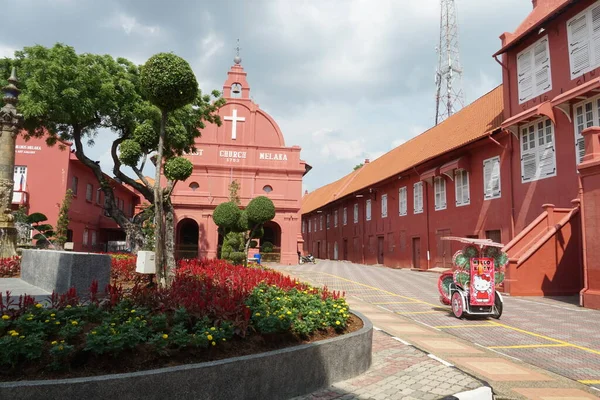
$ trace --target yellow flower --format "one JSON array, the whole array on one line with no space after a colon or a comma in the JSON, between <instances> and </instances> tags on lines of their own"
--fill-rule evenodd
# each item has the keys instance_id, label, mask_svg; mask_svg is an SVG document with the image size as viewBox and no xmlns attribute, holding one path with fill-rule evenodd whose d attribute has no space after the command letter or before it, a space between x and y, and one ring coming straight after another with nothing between
<instances>
[{"instance_id":1,"label":"yellow flower","mask_svg":"<svg viewBox=\"0 0 600 400\"><path fill-rule=\"evenodd\" d=\"M3 320L7 320L10 319L10 316L6 315L3 315L2 318Z\"/></svg>"},{"instance_id":2,"label":"yellow flower","mask_svg":"<svg viewBox=\"0 0 600 400\"><path fill-rule=\"evenodd\" d=\"M61 339L60 343L64 343L66 341L62 340Z\"/></svg>"},{"instance_id":3,"label":"yellow flower","mask_svg":"<svg viewBox=\"0 0 600 400\"><path fill-rule=\"evenodd\" d=\"M163 333L162 338L166 340L167 338L168 340L168 334L164 334Z\"/></svg>"},{"instance_id":4,"label":"yellow flower","mask_svg":"<svg viewBox=\"0 0 600 400\"><path fill-rule=\"evenodd\" d=\"M55 323L56 325L60 325L60 321L56 321Z\"/></svg>"},{"instance_id":5,"label":"yellow flower","mask_svg":"<svg viewBox=\"0 0 600 400\"><path fill-rule=\"evenodd\" d=\"M287 311L287 314L290 315L291 315L291 311Z\"/></svg>"},{"instance_id":6,"label":"yellow flower","mask_svg":"<svg viewBox=\"0 0 600 400\"><path fill-rule=\"evenodd\" d=\"M136 311L137 310L133 309L132 308L131 313L135 313Z\"/></svg>"},{"instance_id":7,"label":"yellow flower","mask_svg":"<svg viewBox=\"0 0 600 400\"><path fill-rule=\"evenodd\" d=\"M27 320L30 321L32 320L32 317L28 317Z\"/></svg>"},{"instance_id":8,"label":"yellow flower","mask_svg":"<svg viewBox=\"0 0 600 400\"><path fill-rule=\"evenodd\" d=\"M71 321L71 323L73 326L77 326L78 325L78 321Z\"/></svg>"},{"instance_id":9,"label":"yellow flower","mask_svg":"<svg viewBox=\"0 0 600 400\"><path fill-rule=\"evenodd\" d=\"M212 344L214 347L216 344L216 342L213 341Z\"/></svg>"},{"instance_id":10,"label":"yellow flower","mask_svg":"<svg viewBox=\"0 0 600 400\"><path fill-rule=\"evenodd\" d=\"M24 336L20 336L20 339L24 339L26 337Z\"/></svg>"},{"instance_id":11,"label":"yellow flower","mask_svg":"<svg viewBox=\"0 0 600 400\"><path fill-rule=\"evenodd\" d=\"M111 323L111 326L115 326L115 323Z\"/></svg>"},{"instance_id":12,"label":"yellow flower","mask_svg":"<svg viewBox=\"0 0 600 400\"><path fill-rule=\"evenodd\" d=\"M71 305L67 305L66 308L69 309L71 308Z\"/></svg>"},{"instance_id":13,"label":"yellow flower","mask_svg":"<svg viewBox=\"0 0 600 400\"><path fill-rule=\"evenodd\" d=\"M336 325L340 325L340 321L336 321Z\"/></svg>"},{"instance_id":14,"label":"yellow flower","mask_svg":"<svg viewBox=\"0 0 600 400\"><path fill-rule=\"evenodd\" d=\"M96 335L97 332L95 331L91 331L91 332L92 335Z\"/></svg>"},{"instance_id":15,"label":"yellow flower","mask_svg":"<svg viewBox=\"0 0 600 400\"><path fill-rule=\"evenodd\" d=\"M222 341L226 341L226 339L224 338L222 338Z\"/></svg>"},{"instance_id":16,"label":"yellow flower","mask_svg":"<svg viewBox=\"0 0 600 400\"><path fill-rule=\"evenodd\" d=\"M51 345L56 345L59 343L57 341L53 341L52 340Z\"/></svg>"},{"instance_id":17,"label":"yellow flower","mask_svg":"<svg viewBox=\"0 0 600 400\"><path fill-rule=\"evenodd\" d=\"M43 306L39 303L38 303L34 306L37 308L41 308Z\"/></svg>"},{"instance_id":18,"label":"yellow flower","mask_svg":"<svg viewBox=\"0 0 600 400\"><path fill-rule=\"evenodd\" d=\"M43 322L48 323L49 323L49 320L46 320Z\"/></svg>"},{"instance_id":19,"label":"yellow flower","mask_svg":"<svg viewBox=\"0 0 600 400\"><path fill-rule=\"evenodd\" d=\"M58 350L62 351L64 348L61 344L59 347L58 345Z\"/></svg>"},{"instance_id":20,"label":"yellow flower","mask_svg":"<svg viewBox=\"0 0 600 400\"><path fill-rule=\"evenodd\" d=\"M54 317L55 317L55 314L53 313L49 316Z\"/></svg>"},{"instance_id":21,"label":"yellow flower","mask_svg":"<svg viewBox=\"0 0 600 400\"><path fill-rule=\"evenodd\" d=\"M217 329L214 327L209 328L212 330L210 331L214 331Z\"/></svg>"},{"instance_id":22,"label":"yellow flower","mask_svg":"<svg viewBox=\"0 0 600 400\"><path fill-rule=\"evenodd\" d=\"M210 342L211 341L213 340L213 336L212 335L208 335L207 338Z\"/></svg>"},{"instance_id":23,"label":"yellow flower","mask_svg":"<svg viewBox=\"0 0 600 400\"><path fill-rule=\"evenodd\" d=\"M15 331L14 330L11 334L11 336L15 337L13 336L19 336L19 333Z\"/></svg>"},{"instance_id":24,"label":"yellow flower","mask_svg":"<svg viewBox=\"0 0 600 400\"><path fill-rule=\"evenodd\" d=\"M262 315L258 312L254 314L256 315L254 316L258 316Z\"/></svg>"}]
</instances>

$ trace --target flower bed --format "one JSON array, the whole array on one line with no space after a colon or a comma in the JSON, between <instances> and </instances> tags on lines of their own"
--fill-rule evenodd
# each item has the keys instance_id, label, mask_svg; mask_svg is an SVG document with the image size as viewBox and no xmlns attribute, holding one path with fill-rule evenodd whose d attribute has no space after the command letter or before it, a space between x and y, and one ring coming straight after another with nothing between
<instances>
[{"instance_id":1,"label":"flower bed","mask_svg":"<svg viewBox=\"0 0 600 400\"><path fill-rule=\"evenodd\" d=\"M54 293L47 308L29 298L12 299L8 294L0 303L0 372L0 380L30 379L81 376L146 369L177 363L198 362L251 353L277 346L291 345L360 328L360 324L348 311L348 306L339 293L310 287L274 271L233 266L219 260L188 260L180 263L172 285L168 288L152 288L138 281L128 290L119 285L109 285L103 295L99 295L97 285L91 285L89 299L83 302L73 290L59 296Z\"/></svg>"},{"instance_id":2,"label":"flower bed","mask_svg":"<svg viewBox=\"0 0 600 400\"><path fill-rule=\"evenodd\" d=\"M15 257L5 258L0 258L0 278L8 278L15 277L19 276L20 272L20 257L16 256Z\"/></svg>"}]
</instances>

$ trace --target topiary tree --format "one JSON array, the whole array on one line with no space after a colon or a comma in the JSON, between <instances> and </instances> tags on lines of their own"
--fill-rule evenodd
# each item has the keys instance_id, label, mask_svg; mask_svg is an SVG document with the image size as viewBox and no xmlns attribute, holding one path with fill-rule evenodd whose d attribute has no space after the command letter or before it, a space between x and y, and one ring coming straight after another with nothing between
<instances>
[{"instance_id":1,"label":"topiary tree","mask_svg":"<svg viewBox=\"0 0 600 400\"><path fill-rule=\"evenodd\" d=\"M213 219L221 232L226 238L229 233L243 233L244 246L243 259L244 264L246 264L249 249L252 245L256 246L256 239L262 237L264 232L263 225L275 217L275 207L272 201L263 195L253 199L244 210L240 210L236 204L230 201L217 206L213 213Z\"/></svg>"},{"instance_id":2,"label":"topiary tree","mask_svg":"<svg viewBox=\"0 0 600 400\"><path fill-rule=\"evenodd\" d=\"M151 57L141 69L141 84L142 90L150 102L160 109L161 116L157 147L157 155L155 160L156 170L154 186L155 224L155 264L158 280L162 286L167 285L175 266L174 253L172 206L169 200L167 205L171 215L163 222L163 195L160 183L161 179L166 142L167 124L169 113L192 103L198 95L198 84L195 76L189 64L183 59L171 53L160 53ZM175 158L165 163L164 168L165 175L170 181L185 180L191 173L193 167L189 161L182 158ZM146 142L153 143L150 124L142 125L137 133L141 143L137 146L129 142L125 147L126 161L138 163L139 158L135 158L135 154L141 154L142 144ZM165 236L169 235L171 251L167 251L171 259L165 266L163 228L164 224L170 225L168 231ZM173 140L186 131L180 126L175 126L169 131L169 135Z\"/></svg>"}]
</instances>

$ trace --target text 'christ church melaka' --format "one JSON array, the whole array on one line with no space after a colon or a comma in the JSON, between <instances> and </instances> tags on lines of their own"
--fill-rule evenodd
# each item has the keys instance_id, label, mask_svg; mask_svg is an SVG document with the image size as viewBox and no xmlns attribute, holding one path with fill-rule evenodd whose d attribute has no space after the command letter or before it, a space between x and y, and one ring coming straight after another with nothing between
<instances>
[{"instance_id":1,"label":"text 'christ church melaka'","mask_svg":"<svg viewBox=\"0 0 600 400\"><path fill-rule=\"evenodd\" d=\"M297 264L297 251L302 248L301 228L299 211L302 194L302 178L311 169L300 157L301 148L297 146L286 147L283 135L277 123L249 97L250 90L240 58L236 57L223 87L223 95L227 102L218 112L223 122L221 126L208 124L195 144L196 152L185 155L194 165L193 173L187 180L177 185L172 196L176 219L176 257L216 257L221 239L216 226L212 219L212 214L216 206L229 200L229 184L235 180L240 184L239 194L243 208L253 198L263 195L269 197L276 207L276 217L265 225L263 240L273 243L276 251L280 252L280 263L285 264Z\"/></svg>"}]
</instances>

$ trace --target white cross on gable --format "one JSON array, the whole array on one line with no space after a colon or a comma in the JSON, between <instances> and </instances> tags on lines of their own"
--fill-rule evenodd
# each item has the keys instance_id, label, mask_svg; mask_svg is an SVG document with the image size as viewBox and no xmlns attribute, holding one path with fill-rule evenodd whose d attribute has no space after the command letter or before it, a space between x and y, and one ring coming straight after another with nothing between
<instances>
[{"instance_id":1,"label":"white cross on gable","mask_svg":"<svg viewBox=\"0 0 600 400\"><path fill-rule=\"evenodd\" d=\"M233 109L233 115L231 116L225 116L223 120L232 121L232 139L236 141L237 133L237 122L244 122L246 118L242 117L238 117L237 114L237 109Z\"/></svg>"}]
</instances>

